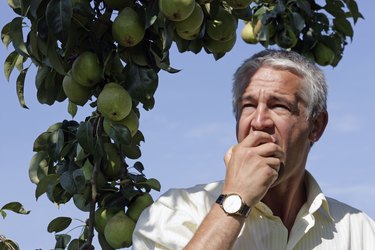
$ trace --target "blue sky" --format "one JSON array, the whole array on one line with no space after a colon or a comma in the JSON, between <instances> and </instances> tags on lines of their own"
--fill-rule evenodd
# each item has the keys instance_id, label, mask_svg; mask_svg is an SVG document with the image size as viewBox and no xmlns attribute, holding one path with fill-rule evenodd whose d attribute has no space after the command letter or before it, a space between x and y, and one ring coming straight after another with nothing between
<instances>
[{"instance_id":1,"label":"blue sky","mask_svg":"<svg viewBox=\"0 0 375 250\"><path fill-rule=\"evenodd\" d=\"M155 109L141 114L141 129L147 141L142 145L142 161L145 167L147 176L157 178L162 183L162 191L153 193L155 199L171 187L186 187L222 179L224 175L223 155L231 145L235 144L235 124L231 109L231 82L233 73L243 60L262 49L262 46L248 46L238 39L235 48L222 59L215 61L211 55L204 54L196 55L189 53L180 54L173 50L171 57L172 66L183 70L176 74L161 73L156 98ZM343 59L336 68L328 67L324 68L329 84L329 124L324 135L311 151L307 168L319 182L326 194L367 212L371 217L375 219L374 144L375 138L373 128L375 121L375 79L373 59L375 55L373 26L375 17L371 11L375 9L375 1L358 1L361 10L366 19L359 21L355 28L354 41L347 46ZM12 201L20 201L31 212L28 216L17 215L10 212L5 220L0 218L0 232L18 242L22 249L51 249L54 245L54 236L46 231L49 221L58 216L69 216L83 220L88 216L69 204L56 207L44 195L36 202L34 197L35 185L30 182L28 176L28 165L33 154L32 145L36 137L50 125L64 119L70 119L66 102L52 106L42 105L37 102L33 72L29 74L25 90L25 96L29 111L19 107L15 89L15 73L8 83L1 70L0 80L0 206ZM0 27L15 17L4 1L0 1ZM3 63L6 57L12 50L0 45L0 63ZM81 120L90 113L90 109L80 109L76 119ZM70 233L77 236L79 231L75 230ZM81 224L75 220L74 225Z\"/></svg>"}]
</instances>

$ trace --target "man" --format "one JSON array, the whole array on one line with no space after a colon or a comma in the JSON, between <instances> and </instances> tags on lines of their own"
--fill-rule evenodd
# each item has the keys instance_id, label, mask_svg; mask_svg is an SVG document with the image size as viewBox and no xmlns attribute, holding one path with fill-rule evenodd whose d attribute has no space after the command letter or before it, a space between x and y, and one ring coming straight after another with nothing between
<instances>
[{"instance_id":1,"label":"man","mask_svg":"<svg viewBox=\"0 0 375 250\"><path fill-rule=\"evenodd\" d=\"M326 105L327 87L323 72L311 62L297 53L284 51L264 50L244 62L234 75L233 94L233 107L237 125L237 138L239 143L231 148L224 157L226 172L224 181L205 185L201 185L188 189L170 190L148 209L143 213L136 227L133 239L133 249L221 249L250 250L260 249L269 250L292 249L336 249L375 250L375 222L362 212L338 201L325 197L315 180L305 169L307 158L312 145L321 137L329 120Z\"/></svg>"}]
</instances>

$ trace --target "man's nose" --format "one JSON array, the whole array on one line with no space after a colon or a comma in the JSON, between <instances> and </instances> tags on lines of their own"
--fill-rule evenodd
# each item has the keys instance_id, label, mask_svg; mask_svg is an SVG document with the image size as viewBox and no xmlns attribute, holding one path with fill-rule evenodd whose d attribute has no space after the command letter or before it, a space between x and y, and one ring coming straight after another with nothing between
<instances>
[{"instance_id":1,"label":"man's nose","mask_svg":"<svg viewBox=\"0 0 375 250\"><path fill-rule=\"evenodd\" d=\"M251 122L251 126L253 130L258 131L262 131L270 133L273 133L274 123L274 122L271 116L270 111L266 106L262 105L258 105L256 110L255 111L254 116Z\"/></svg>"}]
</instances>

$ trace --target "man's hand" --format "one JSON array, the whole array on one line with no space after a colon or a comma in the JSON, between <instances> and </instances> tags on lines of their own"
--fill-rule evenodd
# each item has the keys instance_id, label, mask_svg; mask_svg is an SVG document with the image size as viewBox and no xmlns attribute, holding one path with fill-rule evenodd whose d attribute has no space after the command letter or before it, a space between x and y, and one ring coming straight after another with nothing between
<instances>
[{"instance_id":1,"label":"man's hand","mask_svg":"<svg viewBox=\"0 0 375 250\"><path fill-rule=\"evenodd\" d=\"M281 147L277 143L276 139L271 135L267 133L259 131L253 131L242 141L229 149L224 158L226 169L226 175L222 192L226 194L231 193L238 193L247 205L252 206L261 200L271 186L277 179L280 168L283 164L284 158L284 153Z\"/></svg>"}]
</instances>

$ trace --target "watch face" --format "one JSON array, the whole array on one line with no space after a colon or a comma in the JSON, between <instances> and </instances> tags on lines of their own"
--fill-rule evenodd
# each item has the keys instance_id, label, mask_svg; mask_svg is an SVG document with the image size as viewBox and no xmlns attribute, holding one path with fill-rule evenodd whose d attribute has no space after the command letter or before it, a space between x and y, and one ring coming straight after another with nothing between
<instances>
[{"instance_id":1,"label":"watch face","mask_svg":"<svg viewBox=\"0 0 375 250\"><path fill-rule=\"evenodd\" d=\"M235 194L230 194L232 195L228 195L224 200L222 205L225 211L226 212L230 214L231 214L235 213L239 211L242 205L242 202L240 196Z\"/></svg>"}]
</instances>

